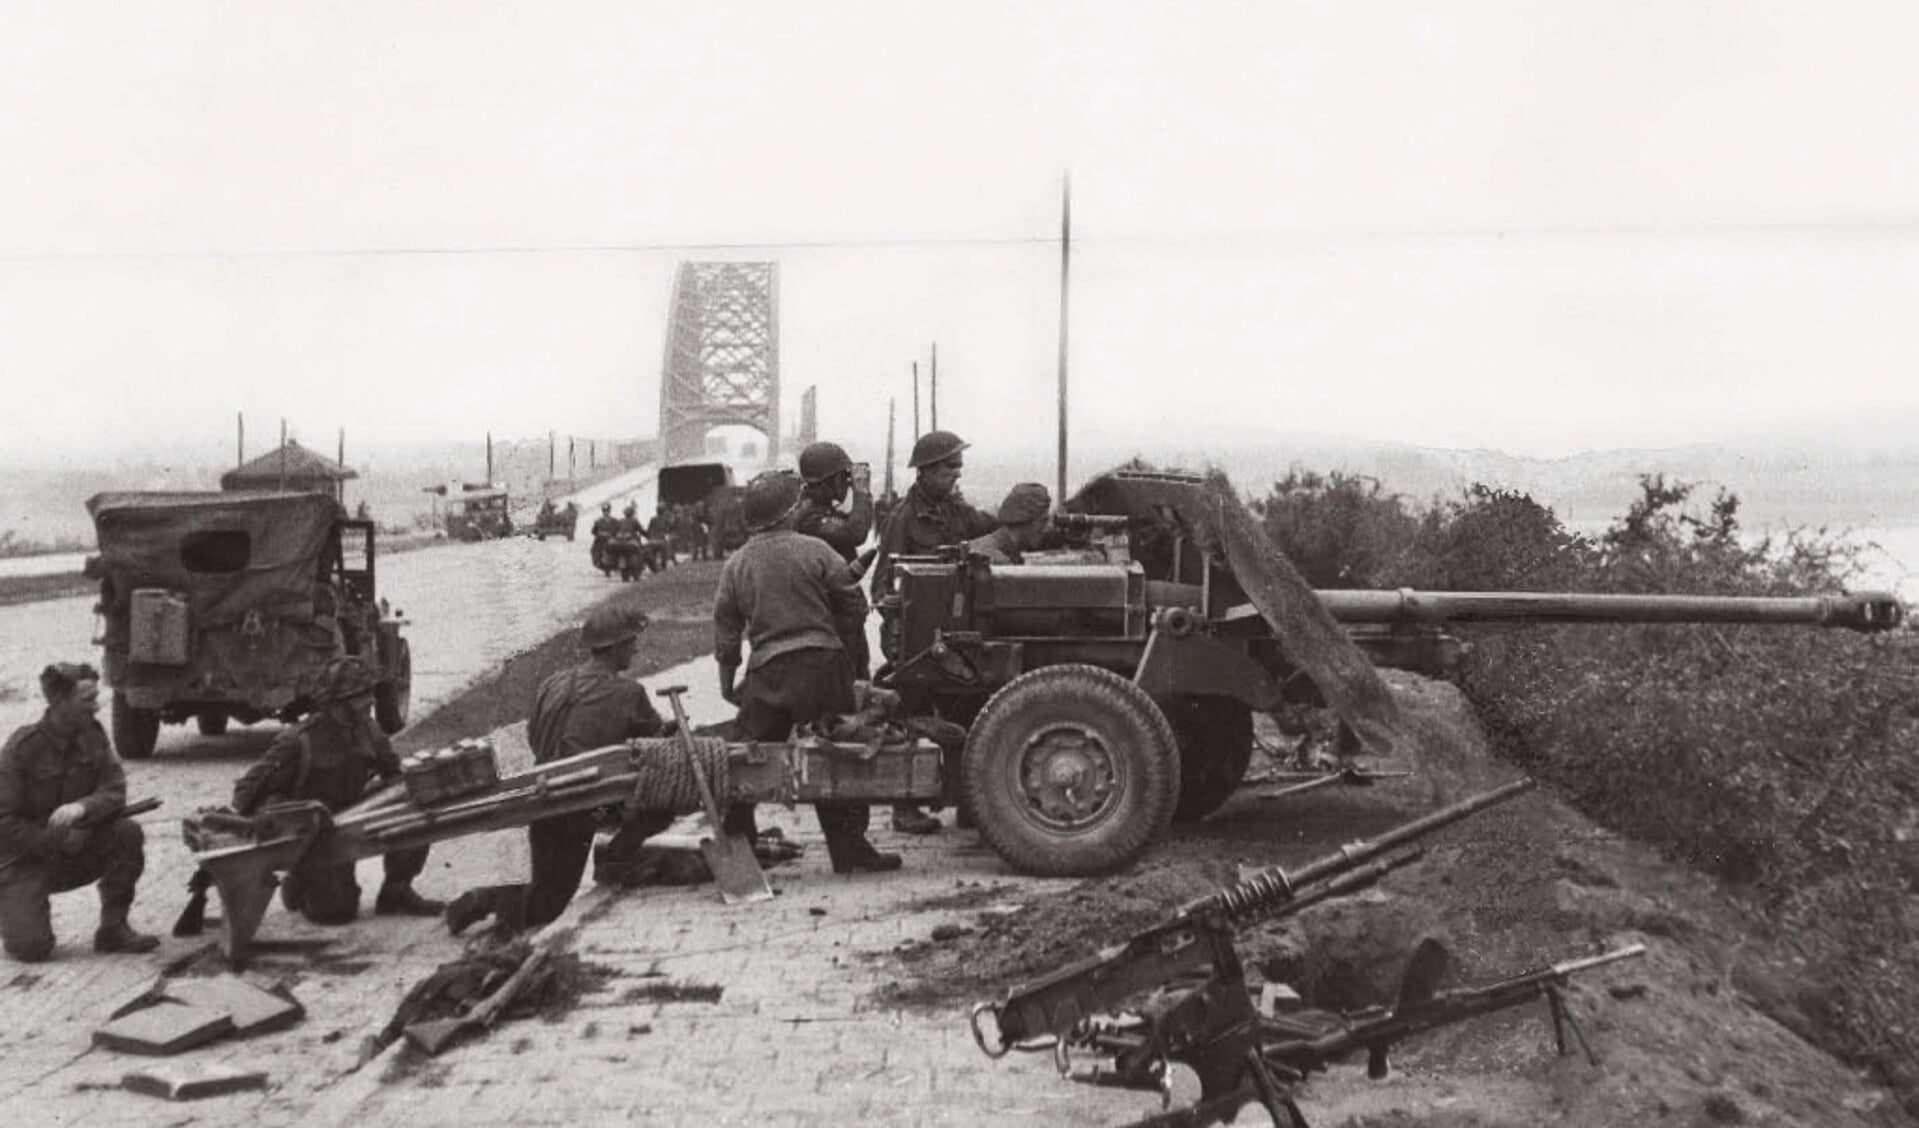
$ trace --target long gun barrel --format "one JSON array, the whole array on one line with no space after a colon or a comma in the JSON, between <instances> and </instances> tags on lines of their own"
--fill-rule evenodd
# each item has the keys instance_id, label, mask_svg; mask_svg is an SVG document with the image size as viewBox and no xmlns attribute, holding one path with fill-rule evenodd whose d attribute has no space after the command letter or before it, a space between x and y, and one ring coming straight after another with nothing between
<instances>
[{"instance_id":1,"label":"long gun barrel","mask_svg":"<svg viewBox=\"0 0 1919 1128\"><path fill-rule=\"evenodd\" d=\"M979 1025L983 1014L996 1013L1001 1048L1044 1035L1062 1035L1089 1016L1113 1010L1127 998L1190 973L1235 960L1228 935L1233 927L1294 911L1326 899L1357 891L1412 858L1390 856L1397 849L1534 788L1533 780L1521 779L1452 805L1310 863L1289 875L1278 866L1183 907L1169 920L1134 935L1125 942L1012 991L1000 1004L982 1004L974 1013L975 1039L991 1054Z\"/></svg>"},{"instance_id":2,"label":"long gun barrel","mask_svg":"<svg viewBox=\"0 0 1919 1128\"><path fill-rule=\"evenodd\" d=\"M1321 590L1314 592L1334 619L1345 624L1432 624L1454 622L1649 623L1807 625L1875 632L1893 629L1903 623L1904 607L1895 596L1879 593L1809 597L1745 597L1669 595L1624 595L1518 592L1441 592L1412 590Z\"/></svg>"}]
</instances>

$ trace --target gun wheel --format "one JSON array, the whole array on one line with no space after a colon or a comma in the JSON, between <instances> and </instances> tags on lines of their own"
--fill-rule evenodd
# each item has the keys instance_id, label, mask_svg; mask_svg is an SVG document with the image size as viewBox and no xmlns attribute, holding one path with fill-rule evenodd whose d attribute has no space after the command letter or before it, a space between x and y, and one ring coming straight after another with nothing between
<instances>
[{"instance_id":1,"label":"gun wheel","mask_svg":"<svg viewBox=\"0 0 1919 1128\"><path fill-rule=\"evenodd\" d=\"M1129 865L1169 824L1179 791L1179 758L1172 729L1155 703L1133 683L1110 671L1086 665L1059 665L1028 671L996 692L973 723L965 748L962 775L966 801L989 845L1020 872L1048 876L1082 876L1109 873Z\"/></svg>"},{"instance_id":2,"label":"gun wheel","mask_svg":"<svg viewBox=\"0 0 1919 1128\"><path fill-rule=\"evenodd\" d=\"M1209 695L1177 698L1167 704L1166 712L1178 745L1181 764L1181 790L1172 818L1175 823L1199 821L1214 812L1229 799L1242 781L1250 763L1253 741L1253 730L1250 709L1237 699Z\"/></svg>"}]
</instances>

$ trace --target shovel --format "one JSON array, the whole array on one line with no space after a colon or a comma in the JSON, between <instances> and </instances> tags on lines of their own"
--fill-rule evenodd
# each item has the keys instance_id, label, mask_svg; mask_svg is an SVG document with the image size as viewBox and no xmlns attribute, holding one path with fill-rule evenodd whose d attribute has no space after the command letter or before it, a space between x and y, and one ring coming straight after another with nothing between
<instances>
[{"instance_id":1,"label":"shovel","mask_svg":"<svg viewBox=\"0 0 1919 1128\"><path fill-rule=\"evenodd\" d=\"M697 782L707 818L710 836L700 841L699 850L713 874L723 902L730 905L771 899L773 894L752 847L744 835L724 833L721 813L693 739L680 697L687 691L685 685L657 689L658 695L669 699L678 727L678 738Z\"/></svg>"}]
</instances>

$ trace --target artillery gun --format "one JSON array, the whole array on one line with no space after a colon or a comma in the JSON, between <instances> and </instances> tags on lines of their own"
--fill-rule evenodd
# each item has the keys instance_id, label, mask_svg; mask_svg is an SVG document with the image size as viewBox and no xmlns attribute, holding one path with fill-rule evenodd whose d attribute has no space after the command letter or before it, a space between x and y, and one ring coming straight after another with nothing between
<instances>
[{"instance_id":1,"label":"artillery gun","mask_svg":"<svg viewBox=\"0 0 1919 1128\"><path fill-rule=\"evenodd\" d=\"M1889 594L1756 598L1494 592L1314 591L1271 544L1227 484L1193 475L1120 471L1094 478L1055 520L1073 545L1017 565L994 565L960 547L932 556L900 557L880 601L895 659L877 680L899 691L909 711L935 714L971 727L949 797L975 818L990 846L1024 872L1078 877L1124 868L1174 820L1202 819L1227 800L1247 772L1253 743L1251 712L1300 701L1328 705L1367 751L1387 752L1403 742L1400 717L1374 664L1442 675L1457 664L1465 646L1441 627L1462 622L1645 623L1741 623L1888 630L1902 622L1903 606Z\"/></svg>"}]
</instances>

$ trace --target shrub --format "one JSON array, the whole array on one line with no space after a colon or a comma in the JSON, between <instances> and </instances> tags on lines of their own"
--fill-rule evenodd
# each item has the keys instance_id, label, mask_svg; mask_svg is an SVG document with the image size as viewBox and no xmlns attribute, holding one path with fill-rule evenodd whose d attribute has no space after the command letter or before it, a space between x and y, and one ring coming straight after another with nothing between
<instances>
[{"instance_id":1,"label":"shrub","mask_svg":"<svg viewBox=\"0 0 1919 1128\"><path fill-rule=\"evenodd\" d=\"M1912 676L1919 645L1910 631L1863 638L1839 632L1745 626L1478 628L1458 680L1502 754L1553 785L1600 824L1663 847L1674 858L1724 879L1779 929L1821 1002L1813 1019L1827 1048L1882 1075L1919 1112L1919 972L1919 860L1919 756L1919 713ZM1693 485L1654 475L1641 480L1641 496L1595 541L1569 534L1549 510L1523 495L1479 486L1417 513L1369 480L1295 470L1256 506L1268 530L1316 584L1787 596L1832 593L1858 573L1856 548L1822 530L1754 542L1740 536L1737 497L1722 491L1698 507Z\"/></svg>"}]
</instances>

